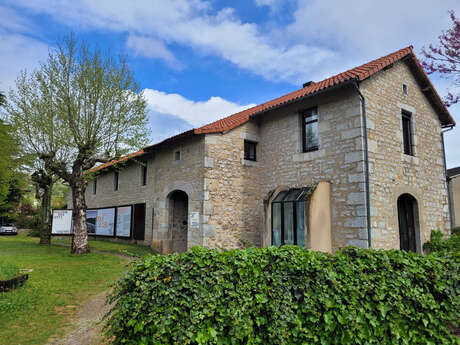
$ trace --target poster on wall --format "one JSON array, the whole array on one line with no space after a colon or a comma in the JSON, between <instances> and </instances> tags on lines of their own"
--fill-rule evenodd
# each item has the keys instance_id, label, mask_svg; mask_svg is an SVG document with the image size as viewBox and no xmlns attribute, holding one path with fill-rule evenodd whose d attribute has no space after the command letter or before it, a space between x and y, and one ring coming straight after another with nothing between
<instances>
[{"instance_id":1,"label":"poster on wall","mask_svg":"<svg viewBox=\"0 0 460 345\"><path fill-rule=\"evenodd\" d=\"M68 235L72 233L72 210L53 210L52 229L52 234L55 235Z\"/></svg>"},{"instance_id":2,"label":"poster on wall","mask_svg":"<svg viewBox=\"0 0 460 345\"><path fill-rule=\"evenodd\" d=\"M110 236L114 236L114 226L115 208L106 208L108 209L87 210L87 220L88 234L91 235Z\"/></svg>"},{"instance_id":3,"label":"poster on wall","mask_svg":"<svg viewBox=\"0 0 460 345\"><path fill-rule=\"evenodd\" d=\"M117 210L117 216L116 235L122 237L130 237L131 235L131 212L132 207L130 206L125 206L123 207L118 207Z\"/></svg>"}]
</instances>

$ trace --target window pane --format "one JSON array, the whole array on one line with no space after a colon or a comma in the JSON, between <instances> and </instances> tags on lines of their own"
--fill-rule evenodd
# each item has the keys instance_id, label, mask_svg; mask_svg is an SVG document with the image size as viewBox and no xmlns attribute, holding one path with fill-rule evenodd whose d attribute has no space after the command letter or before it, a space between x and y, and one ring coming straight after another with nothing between
<instances>
[{"instance_id":1,"label":"window pane","mask_svg":"<svg viewBox=\"0 0 460 345\"><path fill-rule=\"evenodd\" d=\"M306 150L307 150L318 147L319 140L318 139L318 123L317 121L305 125L305 146Z\"/></svg>"},{"instance_id":2,"label":"window pane","mask_svg":"<svg viewBox=\"0 0 460 345\"><path fill-rule=\"evenodd\" d=\"M294 244L294 230L293 223L294 225L293 217L294 203L290 202L286 202L288 203L283 203L284 211L284 244Z\"/></svg>"},{"instance_id":3,"label":"window pane","mask_svg":"<svg viewBox=\"0 0 460 345\"><path fill-rule=\"evenodd\" d=\"M281 191L276 197L273 201L274 202L282 201L284 197L288 192L289 191Z\"/></svg>"},{"instance_id":4,"label":"window pane","mask_svg":"<svg viewBox=\"0 0 460 345\"><path fill-rule=\"evenodd\" d=\"M245 141L244 144L244 158L248 160L256 160L256 143L248 141Z\"/></svg>"},{"instance_id":5,"label":"window pane","mask_svg":"<svg viewBox=\"0 0 460 345\"><path fill-rule=\"evenodd\" d=\"M304 113L305 119L305 123L311 121L316 120L318 119L317 110L318 109L310 109Z\"/></svg>"},{"instance_id":6,"label":"window pane","mask_svg":"<svg viewBox=\"0 0 460 345\"><path fill-rule=\"evenodd\" d=\"M297 199L299 195L302 191L302 189L292 189L288 192L290 193L285 197L284 201L293 201L297 200Z\"/></svg>"},{"instance_id":7,"label":"window pane","mask_svg":"<svg viewBox=\"0 0 460 345\"><path fill-rule=\"evenodd\" d=\"M279 246L281 245L281 204L279 203L275 203L273 204L272 205L272 245Z\"/></svg>"},{"instance_id":8,"label":"window pane","mask_svg":"<svg viewBox=\"0 0 460 345\"><path fill-rule=\"evenodd\" d=\"M296 231L297 241L297 245L301 247L305 247L305 241L304 220L304 202L297 202L296 205L297 228Z\"/></svg>"},{"instance_id":9,"label":"window pane","mask_svg":"<svg viewBox=\"0 0 460 345\"><path fill-rule=\"evenodd\" d=\"M411 132L410 119L403 117L402 121L403 127L403 135L404 149L404 153L407 154L412 154L411 139Z\"/></svg>"}]
</instances>

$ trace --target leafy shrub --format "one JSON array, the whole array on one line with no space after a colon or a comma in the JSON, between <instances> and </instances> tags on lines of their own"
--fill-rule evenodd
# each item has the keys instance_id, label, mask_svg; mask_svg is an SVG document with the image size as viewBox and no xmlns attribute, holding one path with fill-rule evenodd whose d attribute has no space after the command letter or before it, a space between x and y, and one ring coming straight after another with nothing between
<instances>
[{"instance_id":1,"label":"leafy shrub","mask_svg":"<svg viewBox=\"0 0 460 345\"><path fill-rule=\"evenodd\" d=\"M456 227L451 230L451 234L454 235L460 235L460 226L458 227Z\"/></svg>"},{"instance_id":2,"label":"leafy shrub","mask_svg":"<svg viewBox=\"0 0 460 345\"><path fill-rule=\"evenodd\" d=\"M41 219L40 214L36 214L30 218L29 225L29 227L28 228L32 230L28 233L28 236L35 237L40 237L41 221Z\"/></svg>"},{"instance_id":3,"label":"leafy shrub","mask_svg":"<svg viewBox=\"0 0 460 345\"><path fill-rule=\"evenodd\" d=\"M20 275L20 271L18 267L8 262L0 262L0 280L8 280L16 277Z\"/></svg>"},{"instance_id":4,"label":"leafy shrub","mask_svg":"<svg viewBox=\"0 0 460 345\"><path fill-rule=\"evenodd\" d=\"M116 303L109 316L107 333L114 336L114 344L285 344L453 344L459 344L449 333L449 323L454 325L460 316L460 305L458 286L460 266L459 257L424 256L402 251L378 251L349 247L333 256L292 246L284 246L280 248L270 247L261 249L251 248L243 250L221 251L197 247L182 255L151 256L135 264L132 271L118 282L109 300Z\"/></svg>"},{"instance_id":5,"label":"leafy shrub","mask_svg":"<svg viewBox=\"0 0 460 345\"><path fill-rule=\"evenodd\" d=\"M423 247L426 253L432 253L436 252L440 255L447 253L460 253L460 233L455 233L453 228L451 237L445 238L440 231L432 231L430 241L425 243Z\"/></svg>"}]
</instances>

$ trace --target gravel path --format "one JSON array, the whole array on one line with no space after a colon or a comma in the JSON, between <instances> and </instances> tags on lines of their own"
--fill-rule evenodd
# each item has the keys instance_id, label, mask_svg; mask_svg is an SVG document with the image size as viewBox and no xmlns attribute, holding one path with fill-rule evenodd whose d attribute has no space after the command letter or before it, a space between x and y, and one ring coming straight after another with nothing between
<instances>
[{"instance_id":1,"label":"gravel path","mask_svg":"<svg viewBox=\"0 0 460 345\"><path fill-rule=\"evenodd\" d=\"M103 324L102 320L104 315L110 310L111 306L105 304L106 298L108 291L102 293L91 298L84 303L74 318L70 323L75 327L72 331L61 338L50 338L47 345L98 345L103 343L102 330Z\"/></svg>"}]
</instances>

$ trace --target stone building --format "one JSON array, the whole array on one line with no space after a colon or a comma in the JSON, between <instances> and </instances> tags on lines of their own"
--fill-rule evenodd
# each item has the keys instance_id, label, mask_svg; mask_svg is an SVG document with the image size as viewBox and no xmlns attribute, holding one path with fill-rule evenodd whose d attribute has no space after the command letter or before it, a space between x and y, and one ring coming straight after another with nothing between
<instances>
[{"instance_id":1,"label":"stone building","mask_svg":"<svg viewBox=\"0 0 460 345\"><path fill-rule=\"evenodd\" d=\"M240 247L247 242L260 246L295 244L329 252L348 245L378 248L399 248L419 252L435 228L449 233L450 225L442 130L456 125L419 63L410 46L378 59L321 81L305 83L301 89L201 127L190 130L143 149L120 160L93 168L97 177L87 185L86 200L89 209L131 206L131 231L126 237L151 245L154 251L161 253L182 252L196 245L226 248Z\"/></svg>"},{"instance_id":2,"label":"stone building","mask_svg":"<svg viewBox=\"0 0 460 345\"><path fill-rule=\"evenodd\" d=\"M460 167L455 167L457 168L447 169L448 189L450 205L451 228L460 227Z\"/></svg>"}]
</instances>

